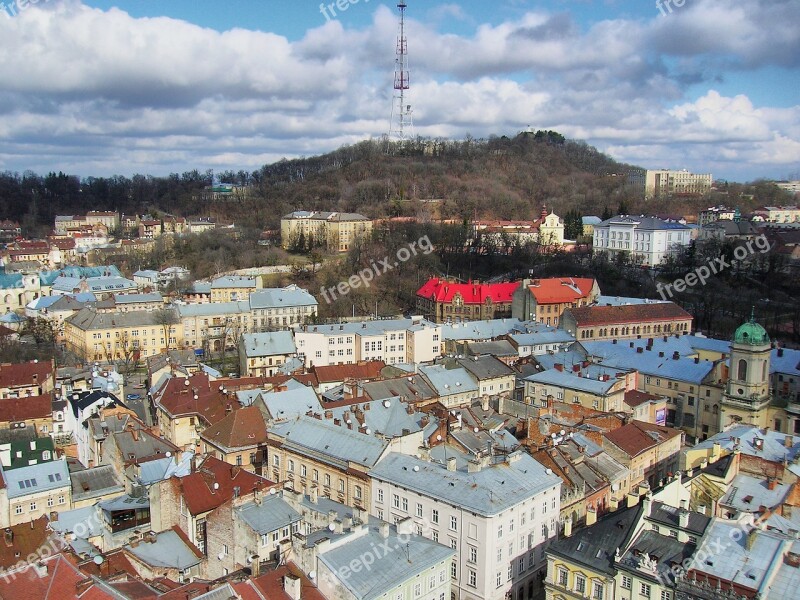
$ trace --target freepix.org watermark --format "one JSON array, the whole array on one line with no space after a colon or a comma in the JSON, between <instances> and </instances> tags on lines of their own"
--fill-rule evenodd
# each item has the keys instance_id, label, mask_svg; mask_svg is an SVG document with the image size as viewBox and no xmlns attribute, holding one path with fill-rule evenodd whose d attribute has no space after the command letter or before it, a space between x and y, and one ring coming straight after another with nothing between
<instances>
[{"instance_id":1,"label":"freepix.org watermark","mask_svg":"<svg viewBox=\"0 0 800 600\"><path fill-rule=\"evenodd\" d=\"M319 7L321 13L327 21L338 18L337 17L336 9L340 12L344 12L352 5L358 4L361 0L335 0L337 1L326 4L322 2ZM364 4L370 1L368 0L363 0Z\"/></svg>"},{"instance_id":2,"label":"freepix.org watermark","mask_svg":"<svg viewBox=\"0 0 800 600\"><path fill-rule=\"evenodd\" d=\"M396 253L394 262L389 256L376 262L372 261L370 267L363 269L350 277L345 281L341 281L337 285L326 288L322 285L320 292L328 304L334 302L338 296L345 296L353 289L361 287L369 288L375 278L395 268L420 253L424 255L430 254L433 250L433 246L427 235L411 243L406 247L401 247Z\"/></svg>"},{"instance_id":3,"label":"freepix.org watermark","mask_svg":"<svg viewBox=\"0 0 800 600\"><path fill-rule=\"evenodd\" d=\"M673 6L676 8L681 8L686 5L687 0L656 0L656 7L660 12L662 16L673 13Z\"/></svg>"},{"instance_id":4,"label":"freepix.org watermark","mask_svg":"<svg viewBox=\"0 0 800 600\"><path fill-rule=\"evenodd\" d=\"M733 255L735 260L730 262L723 256L709 260L706 265L701 265L681 278L677 278L670 284L657 283L656 289L663 301L673 297L673 291L680 293L699 284L703 286L712 275L716 275L733 265L738 261L742 261L759 250L762 255L770 250L770 241L762 234L753 239L749 240L743 245L739 246L734 250Z\"/></svg>"},{"instance_id":5,"label":"freepix.org watermark","mask_svg":"<svg viewBox=\"0 0 800 600\"><path fill-rule=\"evenodd\" d=\"M51 0L8 0L4 1L0 1L0 12L4 13L9 17L15 17L21 12L34 5L47 3Z\"/></svg>"}]
</instances>

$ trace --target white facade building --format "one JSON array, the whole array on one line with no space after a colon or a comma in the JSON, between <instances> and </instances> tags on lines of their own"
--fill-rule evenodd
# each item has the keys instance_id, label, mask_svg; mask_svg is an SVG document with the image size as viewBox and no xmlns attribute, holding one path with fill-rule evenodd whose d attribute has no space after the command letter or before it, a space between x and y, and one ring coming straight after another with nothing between
<instances>
[{"instance_id":1,"label":"white facade building","mask_svg":"<svg viewBox=\"0 0 800 600\"><path fill-rule=\"evenodd\" d=\"M386 364L429 362L441 354L441 326L419 317L413 317L409 319L391 319L329 325L308 325L295 328L294 332L297 351L303 358L306 366L326 366L340 364L353 364L360 361L383 360Z\"/></svg>"},{"instance_id":2,"label":"white facade building","mask_svg":"<svg viewBox=\"0 0 800 600\"><path fill-rule=\"evenodd\" d=\"M525 453L518 451L503 457L484 457L469 462L453 448L445 462L433 462L392 452L370 470L372 485L370 514L391 522L400 522L409 517L413 520L416 533L452 548L456 554L450 566L453 598L457 600L503 600L509 597L533 598L541 583L540 572L546 568L545 548L555 537L558 525L561 479Z\"/></svg>"},{"instance_id":3,"label":"white facade building","mask_svg":"<svg viewBox=\"0 0 800 600\"><path fill-rule=\"evenodd\" d=\"M618 254L626 253L643 265L648 266L658 265L668 256L689 245L691 238L691 229L685 225L652 217L621 215L617 215L595 226L593 237L593 253L606 252L613 260Z\"/></svg>"}]
</instances>

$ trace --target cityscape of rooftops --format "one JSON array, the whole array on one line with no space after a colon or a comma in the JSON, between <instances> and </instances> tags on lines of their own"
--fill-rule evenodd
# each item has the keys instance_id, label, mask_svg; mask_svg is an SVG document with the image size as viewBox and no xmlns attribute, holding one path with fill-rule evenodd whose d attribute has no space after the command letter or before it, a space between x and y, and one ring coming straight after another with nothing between
<instances>
[{"instance_id":1,"label":"cityscape of rooftops","mask_svg":"<svg viewBox=\"0 0 800 600\"><path fill-rule=\"evenodd\" d=\"M800 6L792 0L615 2L308 0L225 4L184 0L8 0L0 4L0 72L4 72L0 132L0 530L0 597L41 599L440 600L775 600L796 597L800 574L800 103L797 91Z\"/></svg>"}]
</instances>

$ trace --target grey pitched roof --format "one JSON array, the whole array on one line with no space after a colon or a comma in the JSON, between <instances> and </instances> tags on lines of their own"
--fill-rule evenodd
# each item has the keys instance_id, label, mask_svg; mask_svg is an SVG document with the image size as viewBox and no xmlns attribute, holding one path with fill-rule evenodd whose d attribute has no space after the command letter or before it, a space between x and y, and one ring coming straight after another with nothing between
<instances>
[{"instance_id":1,"label":"grey pitched roof","mask_svg":"<svg viewBox=\"0 0 800 600\"><path fill-rule=\"evenodd\" d=\"M73 501L77 502L111 493L123 493L125 488L117 476L113 466L109 465L102 465L97 467L91 468L76 472L71 474Z\"/></svg>"},{"instance_id":2,"label":"grey pitched roof","mask_svg":"<svg viewBox=\"0 0 800 600\"><path fill-rule=\"evenodd\" d=\"M431 568L452 558L455 554L455 550L418 535L398 536L397 527L391 527L387 538L383 538L380 532L379 524L373 521L365 534L358 531L319 556L319 560L323 563L335 574L344 573L345 567L349 573L347 577L339 575L339 580L357 600L371 600L383 597L390 591L427 571ZM362 560L365 555L372 555L376 559L369 569L350 570L351 562ZM376 552L375 548L389 548L386 552Z\"/></svg>"},{"instance_id":3,"label":"grey pitched roof","mask_svg":"<svg viewBox=\"0 0 800 600\"><path fill-rule=\"evenodd\" d=\"M390 453L369 472L371 477L410 489L431 497L439 498L448 503L482 515L495 515L541 492L560 487L562 479L551 473L547 473L544 467L526 453L515 451L504 460L471 473L464 467L451 472L444 465L397 453Z\"/></svg>"},{"instance_id":4,"label":"grey pitched roof","mask_svg":"<svg viewBox=\"0 0 800 600\"><path fill-rule=\"evenodd\" d=\"M158 322L158 312L141 310L122 313L99 313L91 308L84 308L65 320L72 325L84 331L90 330L135 327L159 327L163 326ZM172 310L168 308L164 310Z\"/></svg>"},{"instance_id":5,"label":"grey pitched roof","mask_svg":"<svg viewBox=\"0 0 800 600\"><path fill-rule=\"evenodd\" d=\"M12 499L35 493L66 487L70 485L70 476L66 460L56 460L10 470L3 470L2 475L5 480L8 498Z\"/></svg>"},{"instance_id":6,"label":"grey pitched roof","mask_svg":"<svg viewBox=\"0 0 800 600\"><path fill-rule=\"evenodd\" d=\"M261 398L270 416L276 420L284 420L293 419L310 411L321 413L322 407L314 389L301 385L298 387L279 392L261 392Z\"/></svg>"},{"instance_id":7,"label":"grey pitched roof","mask_svg":"<svg viewBox=\"0 0 800 600\"><path fill-rule=\"evenodd\" d=\"M506 376L513 375L514 371L507 365L494 356L490 355L485 355L472 358L464 359L458 359L458 363L480 381L490 379Z\"/></svg>"},{"instance_id":8,"label":"grey pitched roof","mask_svg":"<svg viewBox=\"0 0 800 600\"><path fill-rule=\"evenodd\" d=\"M469 392L477 394L479 390L478 384L472 376L462 367L451 369L447 369L441 365L420 366L419 371L440 396L444 396Z\"/></svg>"},{"instance_id":9,"label":"grey pitched roof","mask_svg":"<svg viewBox=\"0 0 800 600\"><path fill-rule=\"evenodd\" d=\"M288 526L293 523L301 521L302 517L296 510L280 496L276 495L265 495L260 503L250 502L235 509L237 516L259 535L272 532Z\"/></svg>"},{"instance_id":10,"label":"grey pitched roof","mask_svg":"<svg viewBox=\"0 0 800 600\"><path fill-rule=\"evenodd\" d=\"M590 527L583 528L573 532L572 536L560 539L549 546L547 553L569 559L573 563L577 563L610 575L615 575L614 560L615 549L625 546L632 535L642 509L641 504L636 506L617 511L609 514Z\"/></svg>"},{"instance_id":11,"label":"grey pitched roof","mask_svg":"<svg viewBox=\"0 0 800 600\"><path fill-rule=\"evenodd\" d=\"M468 348L470 353L476 355L490 354L496 356L517 356L518 352L508 340L497 340L496 341L476 342L468 342Z\"/></svg>"},{"instance_id":12,"label":"grey pitched roof","mask_svg":"<svg viewBox=\"0 0 800 600\"><path fill-rule=\"evenodd\" d=\"M292 332L287 330L258 333L247 333L242 336L242 343L244 347L244 351L247 358L292 354L296 352L296 348Z\"/></svg>"},{"instance_id":13,"label":"grey pitched roof","mask_svg":"<svg viewBox=\"0 0 800 600\"><path fill-rule=\"evenodd\" d=\"M391 379L386 379L378 381L367 382L362 384L365 393L374 400L381 400L387 398L400 397L408 401L429 399L438 396L437 392L420 376L407 376Z\"/></svg>"},{"instance_id":14,"label":"grey pitched roof","mask_svg":"<svg viewBox=\"0 0 800 600\"><path fill-rule=\"evenodd\" d=\"M390 443L368 435L307 416L301 416L294 420L274 425L269 431L284 438L283 446L296 452L309 454L324 462L343 469L348 468L349 462L369 467L375 466Z\"/></svg>"},{"instance_id":15,"label":"grey pitched roof","mask_svg":"<svg viewBox=\"0 0 800 600\"><path fill-rule=\"evenodd\" d=\"M294 285L290 285L284 288L269 288L258 290L250 294L250 304L252 309L266 309L288 307L317 306L317 300L307 291Z\"/></svg>"}]
</instances>

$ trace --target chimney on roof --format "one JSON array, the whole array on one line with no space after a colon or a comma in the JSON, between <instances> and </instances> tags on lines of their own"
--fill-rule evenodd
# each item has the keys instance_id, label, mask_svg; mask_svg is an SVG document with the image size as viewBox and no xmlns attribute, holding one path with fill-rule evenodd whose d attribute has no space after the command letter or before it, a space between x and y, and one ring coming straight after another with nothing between
<instances>
[{"instance_id":1,"label":"chimney on roof","mask_svg":"<svg viewBox=\"0 0 800 600\"><path fill-rule=\"evenodd\" d=\"M679 360L680 358L680 354L678 351L674 351L672 356L673 360Z\"/></svg>"},{"instance_id":2,"label":"chimney on roof","mask_svg":"<svg viewBox=\"0 0 800 600\"><path fill-rule=\"evenodd\" d=\"M456 458L454 457L448 457L446 461L446 466L448 471L455 471L456 469Z\"/></svg>"},{"instance_id":3,"label":"chimney on roof","mask_svg":"<svg viewBox=\"0 0 800 600\"><path fill-rule=\"evenodd\" d=\"M777 485L777 481L775 477L769 477L767 481L767 487L769 491L774 491Z\"/></svg>"},{"instance_id":4,"label":"chimney on roof","mask_svg":"<svg viewBox=\"0 0 800 600\"><path fill-rule=\"evenodd\" d=\"M793 436L791 435L787 435L784 440L784 444L785 448L791 448L793 445Z\"/></svg>"},{"instance_id":5,"label":"chimney on roof","mask_svg":"<svg viewBox=\"0 0 800 600\"><path fill-rule=\"evenodd\" d=\"M389 523L385 522L381 522L381 523L379 527L380 534L383 539L387 539L389 536L390 527L389 529Z\"/></svg>"},{"instance_id":6,"label":"chimney on roof","mask_svg":"<svg viewBox=\"0 0 800 600\"><path fill-rule=\"evenodd\" d=\"M561 363L555 363L554 366L555 369L560 372L563 372L563 364Z\"/></svg>"},{"instance_id":7,"label":"chimney on roof","mask_svg":"<svg viewBox=\"0 0 800 600\"><path fill-rule=\"evenodd\" d=\"M4 534L5 544L8 548L13 546L14 533L11 527L5 527Z\"/></svg>"},{"instance_id":8,"label":"chimney on roof","mask_svg":"<svg viewBox=\"0 0 800 600\"><path fill-rule=\"evenodd\" d=\"M291 574L286 574L283 578L283 589L287 596L292 600L301 600L301 592L302 582L300 578Z\"/></svg>"}]
</instances>

